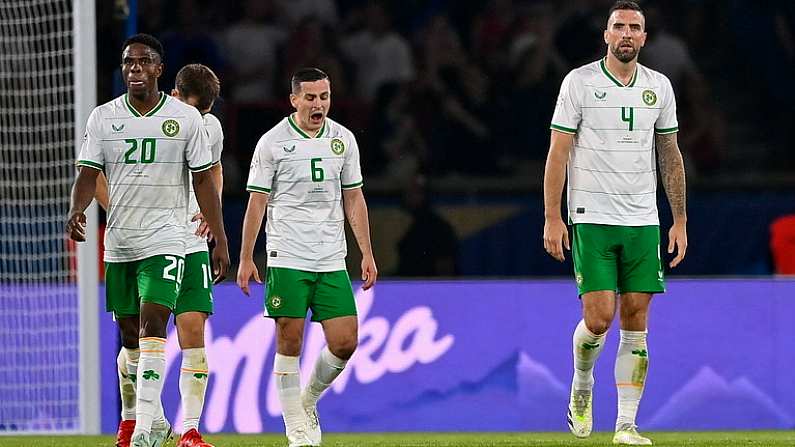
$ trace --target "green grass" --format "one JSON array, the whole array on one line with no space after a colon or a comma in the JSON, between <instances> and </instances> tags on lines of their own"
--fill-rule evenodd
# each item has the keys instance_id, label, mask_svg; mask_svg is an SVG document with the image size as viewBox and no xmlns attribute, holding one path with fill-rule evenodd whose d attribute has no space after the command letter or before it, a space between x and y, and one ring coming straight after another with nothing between
<instances>
[{"instance_id":1,"label":"green grass","mask_svg":"<svg viewBox=\"0 0 795 447\"><path fill-rule=\"evenodd\" d=\"M612 433L597 433L587 440L579 440L566 433L466 433L462 434L442 433L381 433L377 434L324 434L324 447L354 446L359 447L426 446L453 447L482 446L541 446L545 447L572 446L582 447L591 446L611 446ZM682 446L707 447L758 446L762 447L795 446L795 432L781 431L779 432L695 432L677 433L673 432L643 433L653 439L655 446L684 447ZM0 447L109 447L113 445L113 438L106 436L40 436L8 437L0 436ZM282 435L268 434L266 435L208 435L204 438L218 447L286 447L286 440Z\"/></svg>"}]
</instances>

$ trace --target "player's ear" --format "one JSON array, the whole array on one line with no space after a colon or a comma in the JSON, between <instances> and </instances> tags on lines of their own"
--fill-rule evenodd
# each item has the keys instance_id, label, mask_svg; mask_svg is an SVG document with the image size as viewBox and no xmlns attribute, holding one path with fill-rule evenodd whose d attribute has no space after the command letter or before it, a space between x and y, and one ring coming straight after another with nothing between
<instances>
[{"instance_id":1,"label":"player's ear","mask_svg":"<svg viewBox=\"0 0 795 447\"><path fill-rule=\"evenodd\" d=\"M605 44L609 45L608 34L608 30L606 29L603 33L603 39Z\"/></svg>"},{"instance_id":2,"label":"player's ear","mask_svg":"<svg viewBox=\"0 0 795 447\"><path fill-rule=\"evenodd\" d=\"M171 92L170 94L172 97L179 98L179 92L175 87Z\"/></svg>"},{"instance_id":3,"label":"player's ear","mask_svg":"<svg viewBox=\"0 0 795 447\"><path fill-rule=\"evenodd\" d=\"M164 70L164 65L165 64L162 63L158 64L157 72L157 76L155 77L159 78L162 74Z\"/></svg>"},{"instance_id":4,"label":"player's ear","mask_svg":"<svg viewBox=\"0 0 795 447\"><path fill-rule=\"evenodd\" d=\"M298 98L297 94L291 93L289 98L290 100L291 105L295 108L297 108L297 104Z\"/></svg>"}]
</instances>

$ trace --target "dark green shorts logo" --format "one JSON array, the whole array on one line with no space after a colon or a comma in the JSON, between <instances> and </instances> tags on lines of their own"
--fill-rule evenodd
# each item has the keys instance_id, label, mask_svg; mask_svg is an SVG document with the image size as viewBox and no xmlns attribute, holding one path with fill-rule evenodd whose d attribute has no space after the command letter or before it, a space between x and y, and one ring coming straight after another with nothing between
<instances>
[{"instance_id":1,"label":"dark green shorts logo","mask_svg":"<svg viewBox=\"0 0 795 447\"><path fill-rule=\"evenodd\" d=\"M332 152L336 155L340 155L345 151L345 147L344 143L341 139L335 138L331 140L331 148Z\"/></svg>"},{"instance_id":2,"label":"dark green shorts logo","mask_svg":"<svg viewBox=\"0 0 795 447\"><path fill-rule=\"evenodd\" d=\"M645 104L649 106L654 106L652 105L656 104L657 98L656 94L651 90L644 90L642 93L642 98Z\"/></svg>"},{"instance_id":3,"label":"dark green shorts logo","mask_svg":"<svg viewBox=\"0 0 795 447\"><path fill-rule=\"evenodd\" d=\"M271 297L271 305L274 309L278 309L282 304L282 298L278 296L275 296Z\"/></svg>"},{"instance_id":4,"label":"dark green shorts logo","mask_svg":"<svg viewBox=\"0 0 795 447\"><path fill-rule=\"evenodd\" d=\"M164 121L162 125L162 130L165 135L169 137L173 137L177 135L179 131L180 127L178 121L171 119L167 119L169 120Z\"/></svg>"}]
</instances>

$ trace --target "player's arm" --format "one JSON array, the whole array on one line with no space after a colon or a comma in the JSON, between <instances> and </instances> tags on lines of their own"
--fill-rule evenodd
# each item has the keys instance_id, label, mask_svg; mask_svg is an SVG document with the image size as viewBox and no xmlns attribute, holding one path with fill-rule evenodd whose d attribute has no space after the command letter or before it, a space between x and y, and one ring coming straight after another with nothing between
<instances>
[{"instance_id":1,"label":"player's arm","mask_svg":"<svg viewBox=\"0 0 795 447\"><path fill-rule=\"evenodd\" d=\"M362 279L364 283L362 287L365 290L369 289L376 281L378 273L373 254L370 236L368 211L362 188L347 189L343 189L343 203L345 214L353 232L362 255Z\"/></svg>"},{"instance_id":2,"label":"player's arm","mask_svg":"<svg viewBox=\"0 0 795 447\"><path fill-rule=\"evenodd\" d=\"M102 208L107 212L109 208L109 192L107 179L103 172L99 172L96 179L96 189L94 195L94 197Z\"/></svg>"},{"instance_id":3,"label":"player's arm","mask_svg":"<svg viewBox=\"0 0 795 447\"><path fill-rule=\"evenodd\" d=\"M545 166L543 185L544 199L544 209L545 221L543 238L545 250L554 258L561 262L565 259L563 248L570 249L567 227L561 216L561 200L566 177L566 166L568 162L569 154L573 146L574 134L552 130L550 147Z\"/></svg>"},{"instance_id":4,"label":"player's arm","mask_svg":"<svg viewBox=\"0 0 795 447\"><path fill-rule=\"evenodd\" d=\"M687 242L686 225L687 221L686 208L686 184L683 160L677 141L677 132L663 134L656 134L655 139L656 147L660 169L661 180L667 196L673 216L673 225L669 232L668 254L673 253L676 247L677 254L670 263L670 267L676 267L682 260L686 254Z\"/></svg>"},{"instance_id":5,"label":"player's arm","mask_svg":"<svg viewBox=\"0 0 795 447\"><path fill-rule=\"evenodd\" d=\"M221 210L221 202L212 177L210 169L193 173L193 184L196 198L203 216L215 238L216 245L213 251L214 260L217 261L214 282L216 283L223 280L229 265L229 259L227 242Z\"/></svg>"},{"instance_id":6,"label":"player's arm","mask_svg":"<svg viewBox=\"0 0 795 447\"><path fill-rule=\"evenodd\" d=\"M246 295L249 295L249 280L253 277L258 284L262 282L259 276L258 271L253 259L253 255L254 249L268 203L269 194L260 192L251 192L243 223L242 238L240 256L240 264L238 268L237 284Z\"/></svg>"},{"instance_id":7,"label":"player's arm","mask_svg":"<svg viewBox=\"0 0 795 447\"><path fill-rule=\"evenodd\" d=\"M214 184L220 201L222 202L223 180L223 169L220 161L209 169ZM210 242L214 239L211 231L201 212L200 212L193 216L191 221L200 221L199 225L195 233L198 237L207 238Z\"/></svg>"},{"instance_id":8,"label":"player's arm","mask_svg":"<svg viewBox=\"0 0 795 447\"><path fill-rule=\"evenodd\" d=\"M81 167L79 171L71 192L71 203L68 220L66 226L66 230L69 234L70 238L78 242L85 241L85 231L86 217L84 213L85 209L89 206L94 197L99 170L91 167Z\"/></svg>"}]
</instances>

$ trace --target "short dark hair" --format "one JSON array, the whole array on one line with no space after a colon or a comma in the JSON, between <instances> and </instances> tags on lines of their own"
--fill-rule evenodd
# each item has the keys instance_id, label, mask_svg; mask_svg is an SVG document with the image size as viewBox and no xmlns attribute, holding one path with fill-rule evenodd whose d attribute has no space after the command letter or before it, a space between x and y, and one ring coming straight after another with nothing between
<instances>
[{"instance_id":1,"label":"short dark hair","mask_svg":"<svg viewBox=\"0 0 795 447\"><path fill-rule=\"evenodd\" d=\"M164 58L164 50L162 45L158 39L151 35L143 33L139 33L129 37L124 42L122 48L123 52L129 45L137 43L142 44L150 48L157 53L162 62Z\"/></svg>"},{"instance_id":2,"label":"short dark hair","mask_svg":"<svg viewBox=\"0 0 795 447\"><path fill-rule=\"evenodd\" d=\"M630 0L617 0L614 4L609 11L608 17L611 16L614 11L619 10L631 10L640 12L645 18L645 15L642 9L638 3L634 1Z\"/></svg>"},{"instance_id":3,"label":"short dark hair","mask_svg":"<svg viewBox=\"0 0 795 447\"><path fill-rule=\"evenodd\" d=\"M179 70L175 79L175 86L182 98L185 99L192 96L198 99L197 107L201 110L205 110L211 107L213 103L218 97L220 93L220 81L214 72L208 67L202 64L188 64Z\"/></svg>"},{"instance_id":4,"label":"short dark hair","mask_svg":"<svg viewBox=\"0 0 795 447\"><path fill-rule=\"evenodd\" d=\"M292 93L300 91L302 82L312 82L325 79L329 79L328 75L323 71L318 68L312 67L305 68L302 68L298 70L292 75L291 82Z\"/></svg>"}]
</instances>

